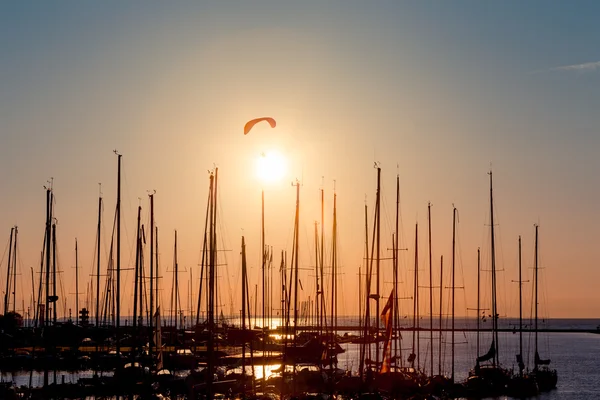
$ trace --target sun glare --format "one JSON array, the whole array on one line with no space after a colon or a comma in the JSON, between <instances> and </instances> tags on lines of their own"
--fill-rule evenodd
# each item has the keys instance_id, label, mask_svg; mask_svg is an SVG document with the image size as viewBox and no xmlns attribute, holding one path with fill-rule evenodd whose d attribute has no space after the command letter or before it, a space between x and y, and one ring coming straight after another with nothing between
<instances>
[{"instance_id":1,"label":"sun glare","mask_svg":"<svg viewBox=\"0 0 600 400\"><path fill-rule=\"evenodd\" d=\"M283 155L276 151L269 151L260 155L256 163L256 172L257 176L261 181L269 183L280 181L284 177L286 170L286 161Z\"/></svg>"}]
</instances>

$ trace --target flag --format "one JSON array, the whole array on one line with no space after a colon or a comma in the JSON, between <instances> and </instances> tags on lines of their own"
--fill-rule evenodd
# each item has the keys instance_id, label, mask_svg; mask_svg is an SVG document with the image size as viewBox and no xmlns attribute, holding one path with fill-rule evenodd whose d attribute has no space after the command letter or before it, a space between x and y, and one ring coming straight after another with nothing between
<instances>
[{"instance_id":1,"label":"flag","mask_svg":"<svg viewBox=\"0 0 600 400\"><path fill-rule=\"evenodd\" d=\"M385 327L385 340L383 350L382 365L380 371L381 374L386 373L390 371L391 357L392 326L393 318L392 320L394 305L394 291L392 290L389 297L387 302L381 313L381 318L383 323Z\"/></svg>"}]
</instances>

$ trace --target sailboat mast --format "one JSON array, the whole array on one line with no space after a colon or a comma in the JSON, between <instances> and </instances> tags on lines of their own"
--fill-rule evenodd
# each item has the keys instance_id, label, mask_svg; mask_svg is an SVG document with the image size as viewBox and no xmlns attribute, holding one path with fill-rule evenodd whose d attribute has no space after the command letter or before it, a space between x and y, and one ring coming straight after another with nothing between
<instances>
[{"instance_id":1,"label":"sailboat mast","mask_svg":"<svg viewBox=\"0 0 600 400\"><path fill-rule=\"evenodd\" d=\"M320 268L321 286L321 312L320 321L321 333L325 320L325 307L324 276L324 190L325 189L321 188L321 230L320 253L320 260L319 264Z\"/></svg>"},{"instance_id":2,"label":"sailboat mast","mask_svg":"<svg viewBox=\"0 0 600 400\"><path fill-rule=\"evenodd\" d=\"M53 322L55 326L57 322L57 309L58 303L57 294L57 290L56 283L57 285L56 264L56 225L54 222L52 225L52 270L53 292L54 305L53 308Z\"/></svg>"},{"instance_id":3,"label":"sailboat mast","mask_svg":"<svg viewBox=\"0 0 600 400\"><path fill-rule=\"evenodd\" d=\"M100 319L100 276L101 254L101 227L102 205L102 197L100 194L98 204L98 210L97 233L97 253L96 284L96 310L95 314L96 320L96 327L100 326L99 325Z\"/></svg>"},{"instance_id":4,"label":"sailboat mast","mask_svg":"<svg viewBox=\"0 0 600 400\"><path fill-rule=\"evenodd\" d=\"M359 372L362 381L364 370L364 364L366 349L366 344L369 324L368 317L369 289L368 285L369 257L368 213L368 207L365 200L364 212L365 232L365 272L364 300L361 292L359 298L359 320L362 321L363 316L362 307L360 307L360 302L365 300L364 319L364 326L361 321L361 328L364 328L363 337L365 343L361 344L360 349ZM361 273L359 268L359 288L362 284L361 281Z\"/></svg>"},{"instance_id":5,"label":"sailboat mast","mask_svg":"<svg viewBox=\"0 0 600 400\"><path fill-rule=\"evenodd\" d=\"M270 271L269 278L269 298L268 302L269 306L269 328L273 327L273 292L274 288L273 269L274 271L273 263L273 259L274 249L271 245L269 256L269 273Z\"/></svg>"},{"instance_id":6,"label":"sailboat mast","mask_svg":"<svg viewBox=\"0 0 600 400\"><path fill-rule=\"evenodd\" d=\"M320 324L320 311L319 307L320 291L321 289L319 283L319 258L318 235L318 223L316 220L314 223L314 233L315 255L315 283L316 287L315 306L315 317L314 322L317 327L318 325L318 330L321 334L322 327Z\"/></svg>"},{"instance_id":7,"label":"sailboat mast","mask_svg":"<svg viewBox=\"0 0 600 400\"><path fill-rule=\"evenodd\" d=\"M535 314L534 326L535 332L535 349L534 356L535 364L534 366L537 371L539 355L538 357L538 226L536 223L535 228L535 242L534 265L534 276L535 304L534 302Z\"/></svg>"},{"instance_id":8,"label":"sailboat mast","mask_svg":"<svg viewBox=\"0 0 600 400\"><path fill-rule=\"evenodd\" d=\"M441 255L440 260L440 292L439 315L439 333L438 352L438 356L439 368L438 373L441 377L442 373L442 312L443 290L443 255Z\"/></svg>"},{"instance_id":9,"label":"sailboat mast","mask_svg":"<svg viewBox=\"0 0 600 400\"><path fill-rule=\"evenodd\" d=\"M121 165L122 155L117 153L118 159L118 172L117 195L117 230L116 237L117 235L116 264L116 318L115 322L116 330L116 352L119 368L120 366L120 340L121 336L120 327L120 321L121 313L120 309L121 265L121 191Z\"/></svg>"},{"instance_id":10,"label":"sailboat mast","mask_svg":"<svg viewBox=\"0 0 600 400\"><path fill-rule=\"evenodd\" d=\"M159 296L159 277L160 279L159 270L159 243L158 234L159 232L158 227L155 227L155 254L156 266L155 277L156 281L155 290L155 296L154 296L156 304L156 307L157 311L160 307ZM160 319L159 321L158 319L156 328L158 329L160 327L157 325L161 323Z\"/></svg>"},{"instance_id":11,"label":"sailboat mast","mask_svg":"<svg viewBox=\"0 0 600 400\"><path fill-rule=\"evenodd\" d=\"M14 233L14 227L11 229L9 245L9 252L7 268L7 274L6 287L4 303L4 314L8 314L9 302L9 295L10 291L9 287L10 279L10 275L12 260L13 237Z\"/></svg>"},{"instance_id":12,"label":"sailboat mast","mask_svg":"<svg viewBox=\"0 0 600 400\"><path fill-rule=\"evenodd\" d=\"M241 327L243 331L242 352L242 374L245 375L245 347L245 342L246 320L245 322L246 314L246 276L247 272L245 247L245 239L243 235L241 244L242 250L242 316Z\"/></svg>"},{"instance_id":13,"label":"sailboat mast","mask_svg":"<svg viewBox=\"0 0 600 400\"><path fill-rule=\"evenodd\" d=\"M262 334L263 338L262 342L262 346L263 358L264 356L266 347L266 315L265 294L266 290L265 283L265 267L266 263L265 244L265 209L264 188L261 193L261 263L262 265L261 269L262 277ZM263 377L266 377L266 367L264 362L263 365L263 370L262 368ZM263 382L267 381L263 378Z\"/></svg>"},{"instance_id":14,"label":"sailboat mast","mask_svg":"<svg viewBox=\"0 0 600 400\"><path fill-rule=\"evenodd\" d=\"M34 314L34 318L35 322L33 326L38 327L38 323L41 325L40 319L44 317L40 314L41 312L41 307L42 303L46 304L45 303L42 296L43 294L43 288L44 288L43 284L44 262L44 252L43 249L40 253L40 266L38 286L38 290L37 299L35 299L35 295L33 292L35 310ZM45 245L46 237L44 237L43 248ZM31 275L33 276L33 270ZM34 280L32 276L32 282Z\"/></svg>"},{"instance_id":15,"label":"sailboat mast","mask_svg":"<svg viewBox=\"0 0 600 400\"><path fill-rule=\"evenodd\" d=\"M207 384L209 399L212 399L212 385L214 370L214 315L214 308L215 262L215 245L214 241L215 215L213 211L215 204L215 199L212 195L210 203L209 244L209 274L208 297L208 329L209 333L208 344L208 380ZM210 176L210 191L213 195L215 192L215 175L211 173Z\"/></svg>"},{"instance_id":16,"label":"sailboat mast","mask_svg":"<svg viewBox=\"0 0 600 400\"><path fill-rule=\"evenodd\" d=\"M75 292L76 300L76 325L79 325L79 291L78 286L79 288L78 277L78 246L77 239L75 239L75 263L76 293Z\"/></svg>"},{"instance_id":17,"label":"sailboat mast","mask_svg":"<svg viewBox=\"0 0 600 400\"><path fill-rule=\"evenodd\" d=\"M31 272L32 292L32 306L34 309L34 319L35 323L31 323L33 321L30 321L32 328L33 326L37 326L37 318L36 320L37 314L37 304L35 296L35 283L34 272L33 267L30 267Z\"/></svg>"},{"instance_id":18,"label":"sailboat mast","mask_svg":"<svg viewBox=\"0 0 600 400\"><path fill-rule=\"evenodd\" d=\"M416 356L417 364L417 370L419 366L419 349L418 326L419 322L418 317L419 308L418 301L418 224L415 224L415 254L414 265L415 271L414 275L413 302L413 326L412 353ZM414 366L414 359L413 361L413 368Z\"/></svg>"},{"instance_id":19,"label":"sailboat mast","mask_svg":"<svg viewBox=\"0 0 600 400\"><path fill-rule=\"evenodd\" d=\"M495 251L494 221L493 200L492 171L489 172L490 180L490 218L491 240L491 262L492 284L492 312L493 334L494 353L493 362L493 366L497 365L499 361L498 352L498 316L496 298L496 274Z\"/></svg>"},{"instance_id":20,"label":"sailboat mast","mask_svg":"<svg viewBox=\"0 0 600 400\"><path fill-rule=\"evenodd\" d=\"M433 282L432 269L433 271L432 262L432 248L431 243L432 239L431 222L431 204L429 201L428 206L428 239L429 261L429 294L430 316L430 344L431 349L430 354L430 375L433 376Z\"/></svg>"},{"instance_id":21,"label":"sailboat mast","mask_svg":"<svg viewBox=\"0 0 600 400\"><path fill-rule=\"evenodd\" d=\"M336 205L337 199L337 195L334 191L333 218L332 247L332 282L331 305L331 340L330 340L332 347L335 340L335 330L338 325L337 316L337 209ZM333 371L333 357L330 357L330 366Z\"/></svg>"},{"instance_id":22,"label":"sailboat mast","mask_svg":"<svg viewBox=\"0 0 600 400\"><path fill-rule=\"evenodd\" d=\"M149 322L149 330L150 334L149 345L149 357L152 361L152 356L153 344L152 337L154 318L154 295L153 291L154 287L154 193L149 194L150 204L150 300L149 311L150 315Z\"/></svg>"},{"instance_id":23,"label":"sailboat mast","mask_svg":"<svg viewBox=\"0 0 600 400\"><path fill-rule=\"evenodd\" d=\"M521 237L519 234L518 243L519 275L519 357L522 357L523 351L523 342L522 311L522 265L521 242ZM523 370L519 366L519 374L521 375L523 374Z\"/></svg>"},{"instance_id":24,"label":"sailboat mast","mask_svg":"<svg viewBox=\"0 0 600 400\"><path fill-rule=\"evenodd\" d=\"M45 240L46 252L45 256L46 260L45 266L46 268L45 273L46 277L45 284L45 295L44 326L49 327L50 311L49 313L50 305L50 272L51 232L52 206L52 193L49 187L46 192L46 225ZM43 377L44 387L47 387L49 382L48 375L48 369L47 366L44 370L44 379ZM49 350L49 346L47 345L45 350Z\"/></svg>"},{"instance_id":25,"label":"sailboat mast","mask_svg":"<svg viewBox=\"0 0 600 400\"><path fill-rule=\"evenodd\" d=\"M177 232L175 229L174 238L174 292L173 296L174 302L174 328L176 337L177 339L178 317L179 319L178 312L178 306L179 306L178 302L179 298L178 283L178 270L177 237Z\"/></svg>"},{"instance_id":26,"label":"sailboat mast","mask_svg":"<svg viewBox=\"0 0 600 400\"><path fill-rule=\"evenodd\" d=\"M14 228L14 236L13 247L12 258L11 260L13 265L12 269L13 273L13 313L16 313L16 298L17 278L16 280L17 274L17 246L18 232L18 228L16 225ZM23 309L23 314L25 311Z\"/></svg>"},{"instance_id":27,"label":"sailboat mast","mask_svg":"<svg viewBox=\"0 0 600 400\"><path fill-rule=\"evenodd\" d=\"M358 291L359 295L358 298L358 325L360 329L362 326L362 281L361 283L362 278L361 269L361 265L359 265L358 278Z\"/></svg>"},{"instance_id":28,"label":"sailboat mast","mask_svg":"<svg viewBox=\"0 0 600 400\"><path fill-rule=\"evenodd\" d=\"M200 283L199 286L198 299L196 319L196 324L199 324L201 315L201 311L202 291L204 279L204 275L206 267L208 242L207 243L207 238L209 218L209 213L212 196L212 189L210 187L207 201L203 239L203 243L201 263ZM205 295L208 291L205 288ZM207 308L208 306L208 300L207 302Z\"/></svg>"},{"instance_id":29,"label":"sailboat mast","mask_svg":"<svg viewBox=\"0 0 600 400\"><path fill-rule=\"evenodd\" d=\"M52 210L52 194L51 189L47 189L47 209L46 232L46 297L45 320L45 326L49 326L50 314L50 306L51 302L50 293L50 282L51 248L51 242L52 234L51 230ZM45 387L47 384L47 378L45 374Z\"/></svg>"},{"instance_id":30,"label":"sailboat mast","mask_svg":"<svg viewBox=\"0 0 600 400\"><path fill-rule=\"evenodd\" d=\"M399 279L398 275L399 265L399 209L400 199L399 178L399 174L397 174L396 181L396 199L395 232L393 243L394 251L393 250L394 268L394 285L393 294L394 298L393 321L393 331L397 338L393 341L394 347L393 352L394 356L398 356L398 352L400 349L400 359L402 359L401 355L400 336L398 332L399 324L398 291ZM394 364L397 364L397 358L393 356Z\"/></svg>"},{"instance_id":31,"label":"sailboat mast","mask_svg":"<svg viewBox=\"0 0 600 400\"><path fill-rule=\"evenodd\" d=\"M376 346L375 352L376 354L376 365L379 366L379 342L378 338L380 330L380 317L379 319L380 311L380 243L380 189L381 168L377 165L377 187L376 200L377 204L376 221L377 228L376 233L376 241L377 245L376 249L377 253L376 258L376 272L377 276L376 287L376 333L377 337L375 342Z\"/></svg>"},{"instance_id":32,"label":"sailboat mast","mask_svg":"<svg viewBox=\"0 0 600 400\"><path fill-rule=\"evenodd\" d=\"M454 206L453 211L453 223L452 246L452 322L451 327L452 333L451 372L451 381L454 382L455 354L455 266L456 228L456 218L457 210Z\"/></svg>"},{"instance_id":33,"label":"sailboat mast","mask_svg":"<svg viewBox=\"0 0 600 400\"><path fill-rule=\"evenodd\" d=\"M217 200L218 178L218 168L215 168L214 192L213 201L213 221L214 225L212 241L213 242L214 272L214 276L213 297L214 314L216 317L218 326L219 307L218 298L218 275L217 271L218 261L217 238L217 209L218 204Z\"/></svg>"},{"instance_id":34,"label":"sailboat mast","mask_svg":"<svg viewBox=\"0 0 600 400\"><path fill-rule=\"evenodd\" d=\"M140 275L140 247L141 243L140 238L141 208L141 206L138 206L137 220L136 241L135 265L134 284L134 293L133 316L133 321L132 323L134 335L137 334L138 307L138 291ZM133 357L135 352L131 351Z\"/></svg>"},{"instance_id":35,"label":"sailboat mast","mask_svg":"<svg viewBox=\"0 0 600 400\"><path fill-rule=\"evenodd\" d=\"M476 353L479 357L480 351L480 322L481 318L480 311L481 313L480 302L480 275L481 271L480 260L480 250L478 247L477 254L477 326L476 349Z\"/></svg>"},{"instance_id":36,"label":"sailboat mast","mask_svg":"<svg viewBox=\"0 0 600 400\"><path fill-rule=\"evenodd\" d=\"M294 337L294 346L297 346L297 337L298 303L298 284L299 280L298 276L299 268L298 264L299 236L299 216L300 182L295 182L296 190L296 205L295 220L294 253L294 321L294 327L293 331ZM296 364L294 360L294 375L296 371Z\"/></svg>"}]
</instances>

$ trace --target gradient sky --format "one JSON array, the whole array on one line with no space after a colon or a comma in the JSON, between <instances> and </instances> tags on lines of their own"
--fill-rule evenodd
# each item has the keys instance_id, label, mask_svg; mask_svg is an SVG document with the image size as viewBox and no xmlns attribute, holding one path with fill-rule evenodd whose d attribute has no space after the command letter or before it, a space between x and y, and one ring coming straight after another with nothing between
<instances>
[{"instance_id":1,"label":"gradient sky","mask_svg":"<svg viewBox=\"0 0 600 400\"><path fill-rule=\"evenodd\" d=\"M389 258L394 220L396 174L401 184L401 231L403 295L411 293L414 252L414 223L419 223L420 280L428 285L427 234L427 202L432 201L434 283L439 280L439 259L442 254L447 278L451 259L452 204L459 208L457 282L466 287L457 294L459 315L476 306L476 253L481 247L484 269L489 269L489 168L494 170L501 316L518 316L517 239L522 234L524 271L531 281L535 223L539 223L544 315L555 317L599 317L598 197L600 98L599 3L594 1L552 2L410 1L277 1L227 2L77 1L0 3L0 168L1 184L0 241L5 249L12 225L19 225L19 283L29 297L31 268L38 269L45 224L45 184L54 177L59 255L68 307L74 307L74 241L79 241L82 288L92 278L99 183L103 183L105 233L111 231L116 195L116 159L113 148L123 154L123 267L133 264L136 208L140 202L148 225L148 191L156 190L156 217L160 232L161 266L169 294L174 229L179 230L179 267L194 274L196 292L210 168L219 166L221 239L228 265L221 270L222 304L238 312L241 234L246 236L253 284L259 280L260 189L265 189L267 242L276 252L291 251L295 195L292 180L302 180L300 260L303 267L313 266L314 221L320 219L319 188L325 188L327 248L331 246L331 219L334 182L338 200L339 247L343 286L339 312L353 315L357 310L358 267L363 264L365 199L372 215L376 183L375 160L381 164L383 189L383 251ZM257 180L252 167L262 152L278 149L288 160L287 174L280 183L267 185ZM275 130L260 126L245 137L241 129L248 119L269 115L279 122ZM314 280L304 271L302 295L314 297ZM531 283L524 283L527 316L531 308ZM382 263L383 283L391 280L391 262ZM0 291L4 291L7 253L0 267ZM489 274L484 271L484 303L489 301ZM106 234L102 250L104 260L110 238ZM413 307L409 301L403 301L404 314ZM387 296L391 287L386 282L381 296Z\"/></svg>"}]
</instances>

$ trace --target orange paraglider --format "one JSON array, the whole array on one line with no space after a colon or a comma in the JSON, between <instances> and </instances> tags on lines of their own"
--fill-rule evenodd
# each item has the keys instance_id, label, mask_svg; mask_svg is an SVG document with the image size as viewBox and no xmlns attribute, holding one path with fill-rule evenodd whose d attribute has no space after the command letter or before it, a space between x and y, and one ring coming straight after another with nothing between
<instances>
[{"instance_id":1,"label":"orange paraglider","mask_svg":"<svg viewBox=\"0 0 600 400\"><path fill-rule=\"evenodd\" d=\"M276 122L273 118L269 117L261 117L263 118L259 118L253 119L247 122L244 127L244 135L247 135L254 126L256 124L263 121L267 121L271 127L272 128L276 127Z\"/></svg>"}]
</instances>

